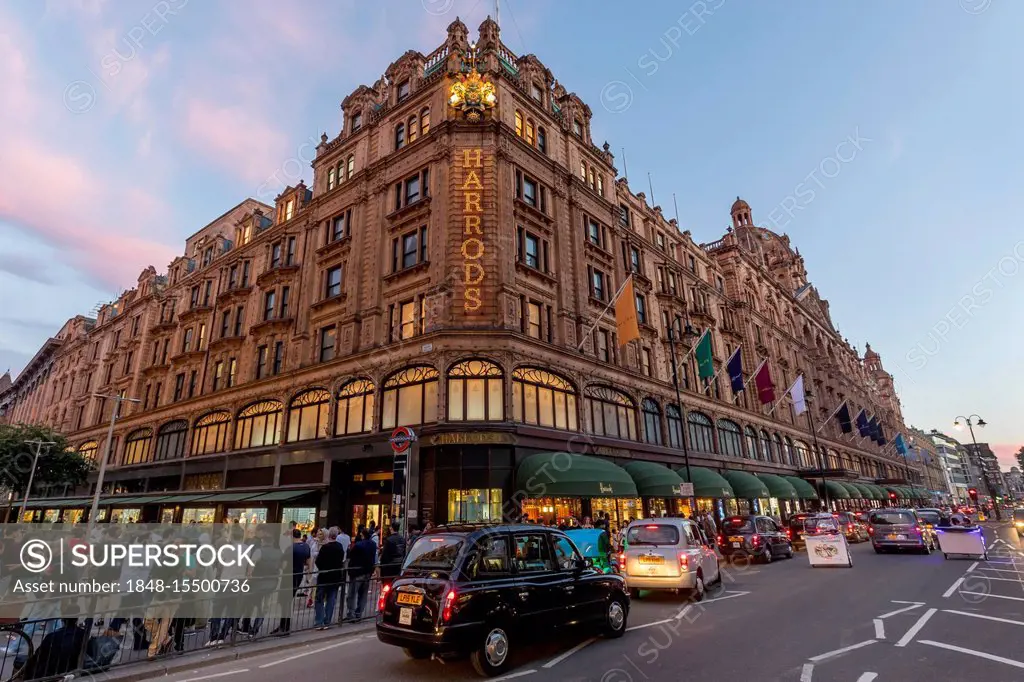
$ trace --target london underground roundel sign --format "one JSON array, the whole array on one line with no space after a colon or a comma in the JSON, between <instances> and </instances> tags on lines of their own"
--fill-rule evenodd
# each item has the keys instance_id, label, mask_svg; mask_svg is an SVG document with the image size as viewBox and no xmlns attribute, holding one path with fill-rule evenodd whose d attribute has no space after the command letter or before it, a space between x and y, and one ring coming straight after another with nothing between
<instances>
[{"instance_id":1,"label":"london underground roundel sign","mask_svg":"<svg viewBox=\"0 0 1024 682\"><path fill-rule=\"evenodd\" d=\"M406 452L412 443L416 441L416 436L413 430L407 427L402 426L395 429L390 438L390 442L394 453L399 454Z\"/></svg>"}]
</instances>

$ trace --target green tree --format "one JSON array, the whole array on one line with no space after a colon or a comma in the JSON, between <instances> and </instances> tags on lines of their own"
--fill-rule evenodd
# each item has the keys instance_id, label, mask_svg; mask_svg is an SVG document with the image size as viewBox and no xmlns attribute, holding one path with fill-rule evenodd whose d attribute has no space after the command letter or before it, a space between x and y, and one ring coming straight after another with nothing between
<instances>
[{"instance_id":1,"label":"green tree","mask_svg":"<svg viewBox=\"0 0 1024 682\"><path fill-rule=\"evenodd\" d=\"M1024 446L1022 446L1015 455L1017 460L1018 464L1023 471L1024 469Z\"/></svg>"},{"instance_id":2,"label":"green tree","mask_svg":"<svg viewBox=\"0 0 1024 682\"><path fill-rule=\"evenodd\" d=\"M73 487L84 484L94 464L75 451L67 451L67 442L63 435L47 427L35 425L17 424L13 425L0 425L0 486L23 496L30 475L36 446L26 441L51 441L56 444L42 450L33 481L33 488L38 489L65 485Z\"/></svg>"}]
</instances>

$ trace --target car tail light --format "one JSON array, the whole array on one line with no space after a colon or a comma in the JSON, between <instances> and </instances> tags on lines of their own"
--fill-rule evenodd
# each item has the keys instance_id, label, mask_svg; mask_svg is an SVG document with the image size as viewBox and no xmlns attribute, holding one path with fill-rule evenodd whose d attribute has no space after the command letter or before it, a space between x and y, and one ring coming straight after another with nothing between
<instances>
[{"instance_id":1,"label":"car tail light","mask_svg":"<svg viewBox=\"0 0 1024 682\"><path fill-rule=\"evenodd\" d=\"M761 538L758 534L754 534L752 537L752 543L755 547L759 545L760 543Z\"/></svg>"},{"instance_id":2,"label":"car tail light","mask_svg":"<svg viewBox=\"0 0 1024 682\"><path fill-rule=\"evenodd\" d=\"M792 539L792 529L788 528L786 530L786 534L788 539Z\"/></svg>"},{"instance_id":3,"label":"car tail light","mask_svg":"<svg viewBox=\"0 0 1024 682\"><path fill-rule=\"evenodd\" d=\"M443 603L442 616L442 621L446 623L450 622L455 601L457 595L454 589L450 589L446 595Z\"/></svg>"},{"instance_id":4,"label":"car tail light","mask_svg":"<svg viewBox=\"0 0 1024 682\"><path fill-rule=\"evenodd\" d=\"M679 562L681 570L689 570L689 556L685 553L681 552L679 555Z\"/></svg>"},{"instance_id":5,"label":"car tail light","mask_svg":"<svg viewBox=\"0 0 1024 682\"><path fill-rule=\"evenodd\" d=\"M719 545L723 544L723 535L719 534L717 538L718 542Z\"/></svg>"},{"instance_id":6,"label":"car tail light","mask_svg":"<svg viewBox=\"0 0 1024 682\"><path fill-rule=\"evenodd\" d=\"M869 525L867 528L869 534L873 535L874 533L874 527Z\"/></svg>"},{"instance_id":7,"label":"car tail light","mask_svg":"<svg viewBox=\"0 0 1024 682\"><path fill-rule=\"evenodd\" d=\"M618 556L618 562L620 566L620 567L625 565L625 556L624 552L620 552Z\"/></svg>"},{"instance_id":8,"label":"car tail light","mask_svg":"<svg viewBox=\"0 0 1024 682\"><path fill-rule=\"evenodd\" d=\"M378 612L383 612L387 597L390 592L391 588L391 584L384 584L381 588L380 594L378 600L377 608Z\"/></svg>"}]
</instances>

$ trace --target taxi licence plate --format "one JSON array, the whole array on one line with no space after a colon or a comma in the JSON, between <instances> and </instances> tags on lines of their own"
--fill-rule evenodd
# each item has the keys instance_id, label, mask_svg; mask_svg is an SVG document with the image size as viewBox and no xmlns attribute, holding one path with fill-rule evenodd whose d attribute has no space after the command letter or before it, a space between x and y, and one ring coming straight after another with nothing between
<instances>
[{"instance_id":1,"label":"taxi licence plate","mask_svg":"<svg viewBox=\"0 0 1024 682\"><path fill-rule=\"evenodd\" d=\"M732 542L732 547L737 548L741 547L741 543L739 542Z\"/></svg>"},{"instance_id":2,"label":"taxi licence plate","mask_svg":"<svg viewBox=\"0 0 1024 682\"><path fill-rule=\"evenodd\" d=\"M899 541L906 540L906 535L889 534L886 539L893 540L897 540Z\"/></svg>"},{"instance_id":3,"label":"taxi licence plate","mask_svg":"<svg viewBox=\"0 0 1024 682\"><path fill-rule=\"evenodd\" d=\"M399 616L399 625L412 625L412 608L401 608Z\"/></svg>"},{"instance_id":4,"label":"taxi licence plate","mask_svg":"<svg viewBox=\"0 0 1024 682\"><path fill-rule=\"evenodd\" d=\"M423 595L399 592L397 596L397 604L407 604L415 606L420 606L423 601Z\"/></svg>"},{"instance_id":5,"label":"taxi licence plate","mask_svg":"<svg viewBox=\"0 0 1024 682\"><path fill-rule=\"evenodd\" d=\"M654 556L642 555L638 557L638 562L641 564L660 564L664 563L664 558L660 556Z\"/></svg>"}]
</instances>

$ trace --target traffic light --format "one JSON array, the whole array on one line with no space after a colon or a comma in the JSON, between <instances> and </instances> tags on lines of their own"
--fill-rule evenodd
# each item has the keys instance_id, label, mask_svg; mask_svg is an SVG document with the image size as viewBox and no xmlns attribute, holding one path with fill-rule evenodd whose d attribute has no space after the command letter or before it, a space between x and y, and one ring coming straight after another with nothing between
<instances>
[{"instance_id":1,"label":"traffic light","mask_svg":"<svg viewBox=\"0 0 1024 682\"><path fill-rule=\"evenodd\" d=\"M889 492L889 497L890 501L895 502L897 498L897 494L893 492Z\"/></svg>"}]
</instances>

